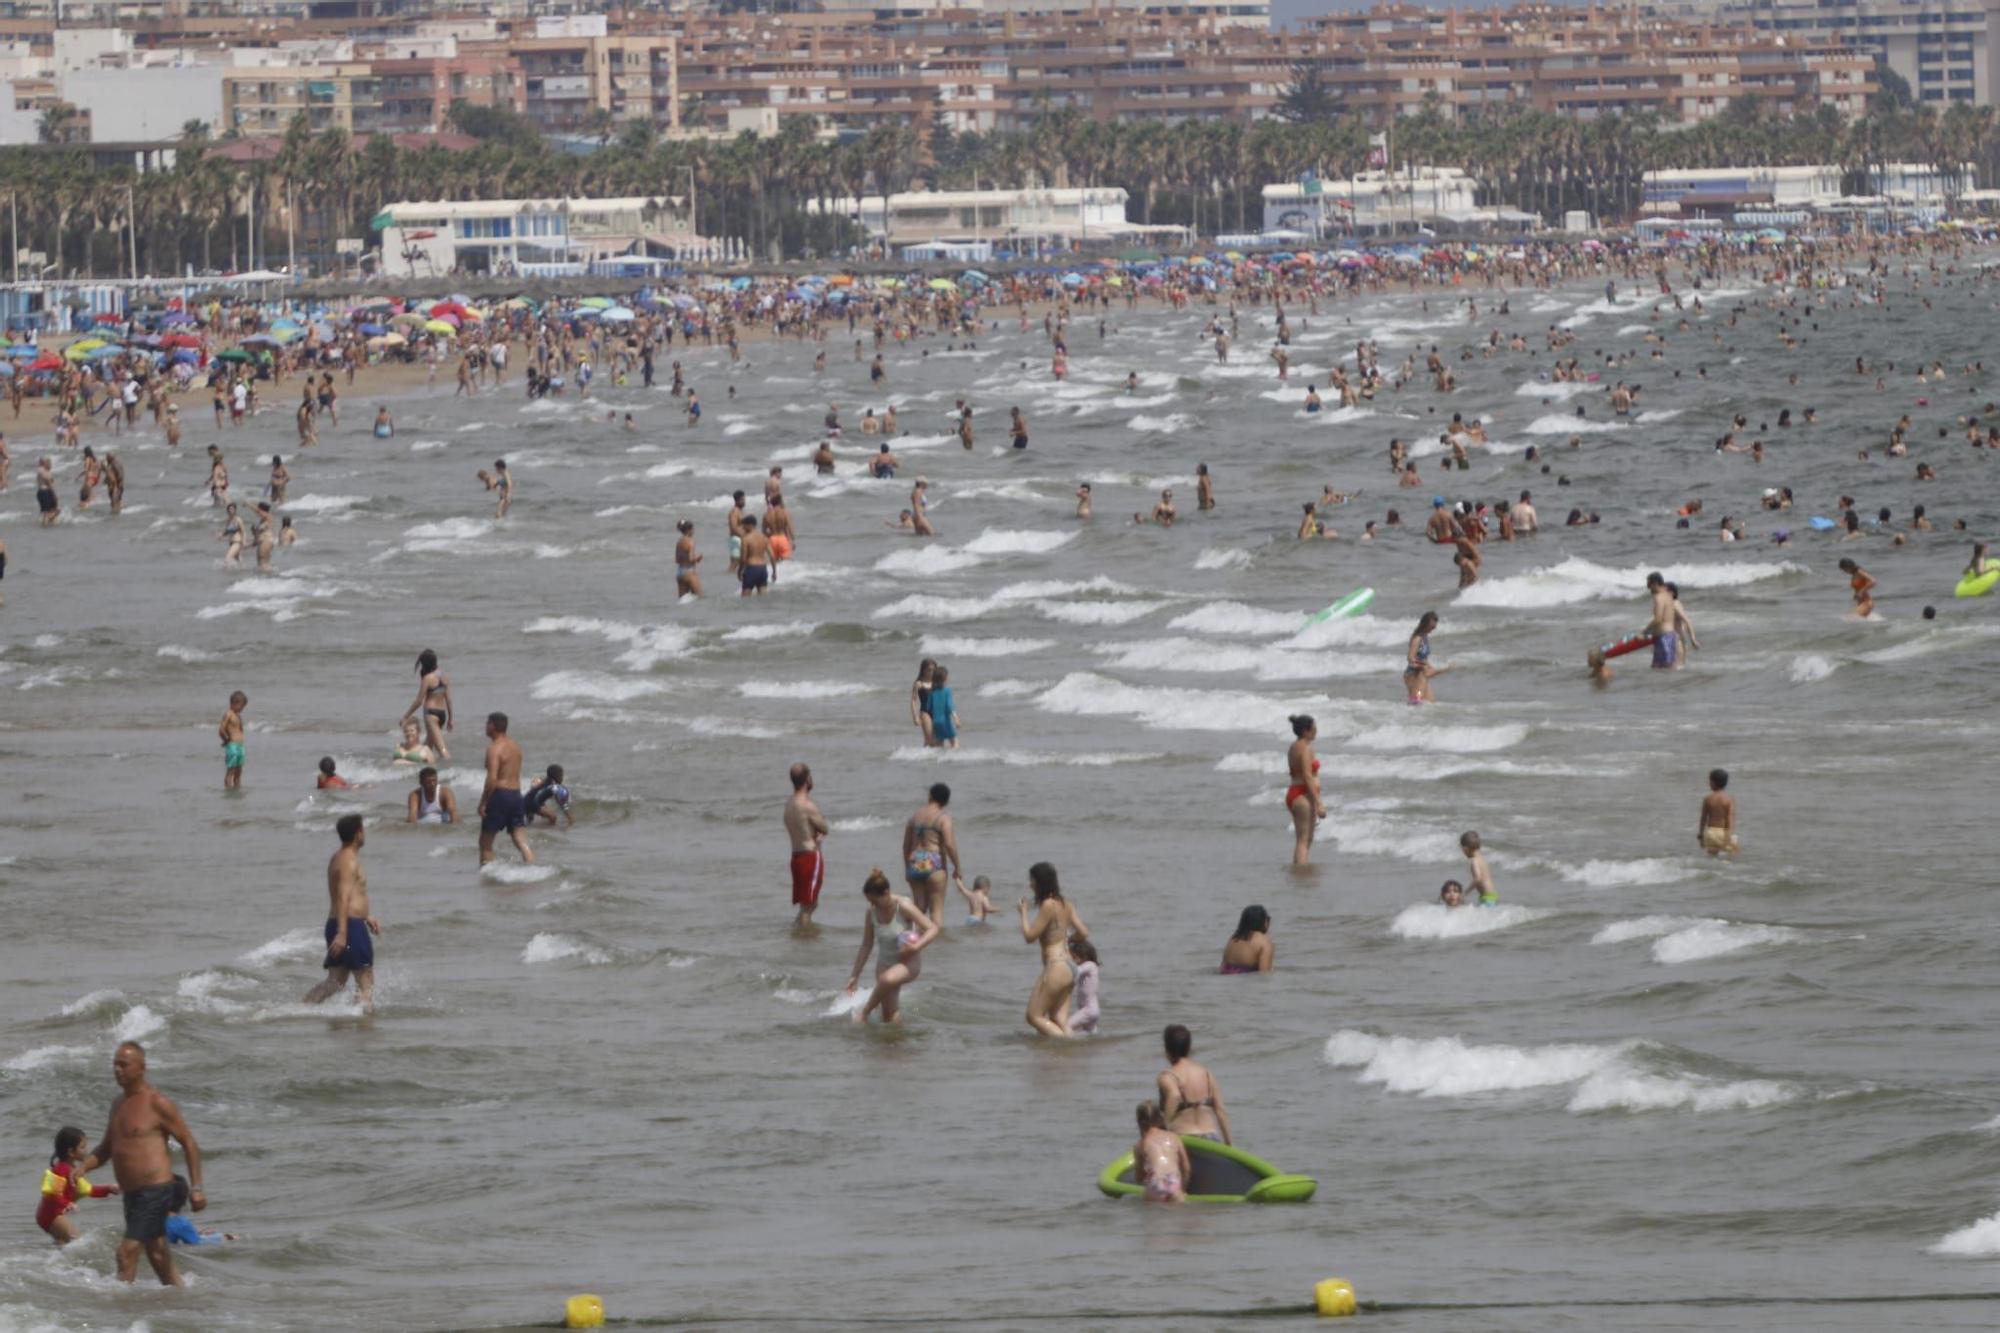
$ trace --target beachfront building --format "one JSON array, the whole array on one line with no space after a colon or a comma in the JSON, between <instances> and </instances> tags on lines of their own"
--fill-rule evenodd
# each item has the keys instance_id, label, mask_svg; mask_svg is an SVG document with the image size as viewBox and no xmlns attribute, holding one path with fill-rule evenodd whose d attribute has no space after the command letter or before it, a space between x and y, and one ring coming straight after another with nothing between
<instances>
[{"instance_id":1,"label":"beachfront building","mask_svg":"<svg viewBox=\"0 0 2000 1333\"><path fill-rule=\"evenodd\" d=\"M1842 170L1836 165L1775 166L1656 170L1645 173L1642 184L1642 213L1693 218L1724 218L1743 211L1809 212L1842 197Z\"/></svg>"},{"instance_id":2,"label":"beachfront building","mask_svg":"<svg viewBox=\"0 0 2000 1333\"><path fill-rule=\"evenodd\" d=\"M1187 239L1188 229L1178 226L1143 225L1127 220L1128 191L1116 187L904 191L886 196L806 201L807 212L838 215L853 221L871 241L901 250L930 245L997 245L1012 249L1063 249L1078 246L1179 242Z\"/></svg>"},{"instance_id":3,"label":"beachfront building","mask_svg":"<svg viewBox=\"0 0 2000 1333\"><path fill-rule=\"evenodd\" d=\"M592 199L539 199L399 202L387 206L373 221L380 234L380 271L391 276L417 276L455 272L504 274L584 272L590 264L624 258L684 261L717 258L740 251L740 244L697 235L688 199L665 195Z\"/></svg>"},{"instance_id":4,"label":"beachfront building","mask_svg":"<svg viewBox=\"0 0 2000 1333\"><path fill-rule=\"evenodd\" d=\"M2000 90L1995 83L1996 55L2000 55L2000 16L1993 0L1684 0L1673 9L1707 21L1739 24L1791 40L1844 46L1878 59L1904 79L1918 102L1992 104Z\"/></svg>"},{"instance_id":5,"label":"beachfront building","mask_svg":"<svg viewBox=\"0 0 2000 1333\"><path fill-rule=\"evenodd\" d=\"M1262 190L1265 235L1300 239L1445 226L1458 229L1539 224L1537 216L1510 209L1479 207L1476 201L1478 182L1458 168L1411 165L1400 170L1362 172L1350 179L1314 180L1267 185Z\"/></svg>"}]
</instances>

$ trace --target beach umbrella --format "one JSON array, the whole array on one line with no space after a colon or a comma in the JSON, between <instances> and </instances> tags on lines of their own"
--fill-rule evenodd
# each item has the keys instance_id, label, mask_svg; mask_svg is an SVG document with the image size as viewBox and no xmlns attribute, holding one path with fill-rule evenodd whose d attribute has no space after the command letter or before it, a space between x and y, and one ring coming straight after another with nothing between
<instances>
[{"instance_id":1,"label":"beach umbrella","mask_svg":"<svg viewBox=\"0 0 2000 1333\"><path fill-rule=\"evenodd\" d=\"M244 348L261 347L274 347L279 345L279 341L275 336L268 334L258 334L241 339L239 345Z\"/></svg>"},{"instance_id":2,"label":"beach umbrella","mask_svg":"<svg viewBox=\"0 0 2000 1333\"><path fill-rule=\"evenodd\" d=\"M1084 280L1080 274L1074 273L1065 273L1060 280L1063 286L1078 286L1082 284Z\"/></svg>"},{"instance_id":3,"label":"beach umbrella","mask_svg":"<svg viewBox=\"0 0 2000 1333\"><path fill-rule=\"evenodd\" d=\"M933 291L957 291L957 284L949 279L940 277L929 280L927 286Z\"/></svg>"},{"instance_id":4,"label":"beach umbrella","mask_svg":"<svg viewBox=\"0 0 2000 1333\"><path fill-rule=\"evenodd\" d=\"M394 308L395 302L388 298L376 298L359 302L351 308L351 313L355 312Z\"/></svg>"},{"instance_id":5,"label":"beach umbrella","mask_svg":"<svg viewBox=\"0 0 2000 1333\"><path fill-rule=\"evenodd\" d=\"M399 347L407 345L407 341L401 334L389 333L369 338L366 345L372 348L382 348Z\"/></svg>"},{"instance_id":6,"label":"beach umbrella","mask_svg":"<svg viewBox=\"0 0 2000 1333\"><path fill-rule=\"evenodd\" d=\"M158 322L159 326L163 328L185 325L195 322L192 316L180 311L175 311L165 314Z\"/></svg>"},{"instance_id":7,"label":"beach umbrella","mask_svg":"<svg viewBox=\"0 0 2000 1333\"><path fill-rule=\"evenodd\" d=\"M838 287L848 287L853 285L854 279L851 275L845 274L833 275L829 280L831 286Z\"/></svg>"},{"instance_id":8,"label":"beach umbrella","mask_svg":"<svg viewBox=\"0 0 2000 1333\"><path fill-rule=\"evenodd\" d=\"M97 347L84 355L86 361L95 362L113 359L123 354L124 349L116 344Z\"/></svg>"},{"instance_id":9,"label":"beach umbrella","mask_svg":"<svg viewBox=\"0 0 2000 1333\"><path fill-rule=\"evenodd\" d=\"M11 363L0 361L0 378L12 378L16 373L14 366Z\"/></svg>"},{"instance_id":10,"label":"beach umbrella","mask_svg":"<svg viewBox=\"0 0 2000 1333\"><path fill-rule=\"evenodd\" d=\"M58 370L62 368L63 360L51 351L43 350L29 366L30 372L49 372Z\"/></svg>"},{"instance_id":11,"label":"beach umbrella","mask_svg":"<svg viewBox=\"0 0 2000 1333\"><path fill-rule=\"evenodd\" d=\"M601 317L606 323L630 323L636 318L634 310L620 306L613 306L603 311Z\"/></svg>"},{"instance_id":12,"label":"beach umbrella","mask_svg":"<svg viewBox=\"0 0 2000 1333\"><path fill-rule=\"evenodd\" d=\"M678 309L686 309L694 307L698 304L693 297L684 294L676 294L670 298L672 303Z\"/></svg>"},{"instance_id":13,"label":"beach umbrella","mask_svg":"<svg viewBox=\"0 0 2000 1333\"><path fill-rule=\"evenodd\" d=\"M389 331L387 326L377 323L365 322L357 325L357 331L367 337L375 337L385 334Z\"/></svg>"},{"instance_id":14,"label":"beach umbrella","mask_svg":"<svg viewBox=\"0 0 2000 1333\"><path fill-rule=\"evenodd\" d=\"M445 336L454 336L458 330L453 324L441 319L432 319L423 325L424 330L434 335Z\"/></svg>"},{"instance_id":15,"label":"beach umbrella","mask_svg":"<svg viewBox=\"0 0 2000 1333\"><path fill-rule=\"evenodd\" d=\"M32 360L40 354L40 350L36 345L23 343L9 346L0 353L10 358Z\"/></svg>"},{"instance_id":16,"label":"beach umbrella","mask_svg":"<svg viewBox=\"0 0 2000 1333\"><path fill-rule=\"evenodd\" d=\"M216 359L220 361L226 361L239 363L251 361L251 354L239 348L231 348L217 354Z\"/></svg>"},{"instance_id":17,"label":"beach umbrella","mask_svg":"<svg viewBox=\"0 0 2000 1333\"><path fill-rule=\"evenodd\" d=\"M390 321L391 325L403 325L422 326L425 322L425 316L411 312L403 312L392 317Z\"/></svg>"},{"instance_id":18,"label":"beach umbrella","mask_svg":"<svg viewBox=\"0 0 2000 1333\"><path fill-rule=\"evenodd\" d=\"M602 310L610 308L616 303L609 298L598 296L582 298L578 303L579 306L597 310Z\"/></svg>"},{"instance_id":19,"label":"beach umbrella","mask_svg":"<svg viewBox=\"0 0 2000 1333\"><path fill-rule=\"evenodd\" d=\"M900 280L893 278L884 278L880 280L879 285L886 289L895 289L903 285Z\"/></svg>"},{"instance_id":20,"label":"beach umbrella","mask_svg":"<svg viewBox=\"0 0 2000 1333\"><path fill-rule=\"evenodd\" d=\"M739 291L747 290L754 284L749 276L739 276L730 280L729 286L732 290Z\"/></svg>"},{"instance_id":21,"label":"beach umbrella","mask_svg":"<svg viewBox=\"0 0 2000 1333\"><path fill-rule=\"evenodd\" d=\"M173 364L185 364L194 365L199 363L200 357L197 351L187 348L178 348L169 353L169 361Z\"/></svg>"}]
</instances>

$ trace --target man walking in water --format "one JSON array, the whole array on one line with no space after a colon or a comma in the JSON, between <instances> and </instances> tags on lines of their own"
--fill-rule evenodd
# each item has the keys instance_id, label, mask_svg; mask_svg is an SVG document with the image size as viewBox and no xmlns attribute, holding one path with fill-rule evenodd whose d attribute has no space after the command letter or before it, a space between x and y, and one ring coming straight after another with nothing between
<instances>
[{"instance_id":1,"label":"man walking in water","mask_svg":"<svg viewBox=\"0 0 2000 1333\"><path fill-rule=\"evenodd\" d=\"M1651 616L1645 632L1653 637L1651 666L1656 669L1671 669L1676 665L1677 649L1675 598L1667 587L1662 574L1656 571L1648 575L1646 585L1651 601Z\"/></svg>"},{"instance_id":2,"label":"man walking in water","mask_svg":"<svg viewBox=\"0 0 2000 1333\"><path fill-rule=\"evenodd\" d=\"M803 763L794 763L789 770L793 791L786 803L783 818L791 849L792 902L798 909L794 925L801 929L809 927L824 883L823 843L829 831L829 825L811 796L814 784L809 767Z\"/></svg>"},{"instance_id":3,"label":"man walking in water","mask_svg":"<svg viewBox=\"0 0 2000 1333\"><path fill-rule=\"evenodd\" d=\"M336 828L341 844L328 863L329 916L324 927L328 947L323 965L328 976L302 998L304 1003L317 1004L342 991L352 976L362 1012L373 1012L373 936L382 932L380 922L371 916L366 877L358 858L366 839L361 814L350 814L339 819Z\"/></svg>"},{"instance_id":4,"label":"man walking in water","mask_svg":"<svg viewBox=\"0 0 2000 1333\"><path fill-rule=\"evenodd\" d=\"M201 1152L177 1105L147 1081L145 1050L136 1042L126 1041L115 1049L112 1071L122 1093L113 1105L103 1139L80 1167L79 1175L110 1162L122 1194L126 1228L117 1250L118 1278L127 1283L134 1281L142 1249L162 1285L182 1285L166 1240L166 1225L178 1192L166 1140L178 1141L185 1157L191 1207L196 1212L206 1209Z\"/></svg>"},{"instance_id":5,"label":"man walking in water","mask_svg":"<svg viewBox=\"0 0 2000 1333\"><path fill-rule=\"evenodd\" d=\"M485 730L489 743L485 758L485 784L478 807L481 823L479 842L479 863L483 866L493 860L496 833L507 831L524 862L533 863L535 859L524 834L527 818L520 783L523 758L521 747L507 735L509 719L503 712L489 713Z\"/></svg>"}]
</instances>

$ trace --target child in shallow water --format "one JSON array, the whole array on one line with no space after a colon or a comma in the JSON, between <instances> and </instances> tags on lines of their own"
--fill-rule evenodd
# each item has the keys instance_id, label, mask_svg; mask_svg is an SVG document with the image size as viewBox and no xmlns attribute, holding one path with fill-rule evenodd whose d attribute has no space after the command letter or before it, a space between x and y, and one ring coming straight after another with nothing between
<instances>
[{"instance_id":1,"label":"child in shallow water","mask_svg":"<svg viewBox=\"0 0 2000 1333\"><path fill-rule=\"evenodd\" d=\"M1096 1034L1100 1018L1098 954L1094 946L1088 939L1072 937L1068 942L1068 951L1076 969L1076 975L1069 1000L1069 1012L1065 1022L1066 1030L1073 1034Z\"/></svg>"},{"instance_id":2,"label":"child in shallow water","mask_svg":"<svg viewBox=\"0 0 2000 1333\"><path fill-rule=\"evenodd\" d=\"M1463 886L1458 880L1446 880L1439 891L1438 901L1448 909L1456 909L1465 906L1465 898Z\"/></svg>"},{"instance_id":3,"label":"child in shallow water","mask_svg":"<svg viewBox=\"0 0 2000 1333\"><path fill-rule=\"evenodd\" d=\"M962 882L957 885L957 889L966 900L968 913L965 924L969 926L985 926L994 911L990 898L990 877L976 876L970 889L966 889Z\"/></svg>"},{"instance_id":4,"label":"child in shallow water","mask_svg":"<svg viewBox=\"0 0 2000 1333\"><path fill-rule=\"evenodd\" d=\"M1136 1115L1140 1136L1133 1150L1135 1180L1143 1186L1145 1199L1150 1202L1177 1203L1186 1201L1186 1183L1191 1175L1191 1164L1187 1150L1180 1138L1168 1128L1163 1112L1156 1103L1150 1101L1137 1104Z\"/></svg>"}]
</instances>

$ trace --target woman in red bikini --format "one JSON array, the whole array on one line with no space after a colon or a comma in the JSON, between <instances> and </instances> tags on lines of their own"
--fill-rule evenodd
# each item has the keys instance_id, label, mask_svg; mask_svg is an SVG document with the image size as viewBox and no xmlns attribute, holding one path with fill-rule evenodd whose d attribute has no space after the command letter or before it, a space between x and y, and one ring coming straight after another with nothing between
<instances>
[{"instance_id":1,"label":"woman in red bikini","mask_svg":"<svg viewBox=\"0 0 2000 1333\"><path fill-rule=\"evenodd\" d=\"M1307 864L1317 822L1326 816L1318 775L1321 766L1313 751L1313 742L1317 736L1315 720L1305 714L1289 718L1296 738L1289 748L1287 758L1291 784L1286 793L1285 802L1295 828L1295 846L1292 864L1299 867Z\"/></svg>"}]
</instances>

